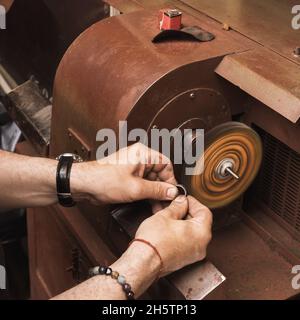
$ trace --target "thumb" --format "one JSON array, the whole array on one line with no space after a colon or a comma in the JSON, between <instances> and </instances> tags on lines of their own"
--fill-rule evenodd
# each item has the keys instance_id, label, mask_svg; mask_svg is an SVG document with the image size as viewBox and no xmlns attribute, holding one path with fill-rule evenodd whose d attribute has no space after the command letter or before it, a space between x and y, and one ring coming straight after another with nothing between
<instances>
[{"instance_id":1,"label":"thumb","mask_svg":"<svg viewBox=\"0 0 300 320\"><path fill-rule=\"evenodd\" d=\"M177 187L171 184L164 182L155 181L151 181L143 179L141 179L140 192L140 196L138 196L142 199L150 199L164 201L173 201L178 194L178 190Z\"/></svg>"},{"instance_id":2,"label":"thumb","mask_svg":"<svg viewBox=\"0 0 300 320\"><path fill-rule=\"evenodd\" d=\"M211 212L209 209L194 198L190 196L188 196L189 210L190 220L204 226L211 227L213 221L213 217Z\"/></svg>"},{"instance_id":3,"label":"thumb","mask_svg":"<svg viewBox=\"0 0 300 320\"><path fill-rule=\"evenodd\" d=\"M165 215L171 218L179 220L185 218L188 212L188 201L186 197L182 195L178 197L170 204L170 206L161 211L161 214Z\"/></svg>"}]
</instances>

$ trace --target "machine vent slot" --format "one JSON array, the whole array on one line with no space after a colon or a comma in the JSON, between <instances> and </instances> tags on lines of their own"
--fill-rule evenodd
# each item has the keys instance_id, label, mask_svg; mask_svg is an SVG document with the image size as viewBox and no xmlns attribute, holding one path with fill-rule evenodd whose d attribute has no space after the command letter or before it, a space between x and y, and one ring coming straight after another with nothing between
<instances>
[{"instance_id":1,"label":"machine vent slot","mask_svg":"<svg viewBox=\"0 0 300 320\"><path fill-rule=\"evenodd\" d=\"M292 231L299 235L300 229L300 154L296 152L274 137L260 128L256 127L254 128L260 135L262 139L264 148L264 155L262 167L259 176L255 185L256 193L267 206L270 209L287 223Z\"/></svg>"}]
</instances>

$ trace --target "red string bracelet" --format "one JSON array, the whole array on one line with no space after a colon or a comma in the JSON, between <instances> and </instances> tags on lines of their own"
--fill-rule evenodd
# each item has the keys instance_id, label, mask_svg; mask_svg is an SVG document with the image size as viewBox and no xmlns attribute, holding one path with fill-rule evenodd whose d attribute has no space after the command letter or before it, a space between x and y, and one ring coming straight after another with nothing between
<instances>
[{"instance_id":1,"label":"red string bracelet","mask_svg":"<svg viewBox=\"0 0 300 320\"><path fill-rule=\"evenodd\" d=\"M157 277L157 281L159 278L161 273L162 273L164 265L162 258L159 252L156 247L149 242L143 239L133 239L130 243L128 247L129 247L135 242L140 242L145 244L151 247L159 258L160 262L160 269Z\"/></svg>"}]
</instances>

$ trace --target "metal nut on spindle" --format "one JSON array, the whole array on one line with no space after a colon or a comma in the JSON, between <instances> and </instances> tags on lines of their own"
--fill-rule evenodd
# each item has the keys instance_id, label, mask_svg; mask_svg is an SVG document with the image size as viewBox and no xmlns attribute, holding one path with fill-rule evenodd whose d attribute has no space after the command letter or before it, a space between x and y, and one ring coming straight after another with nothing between
<instances>
[{"instance_id":1,"label":"metal nut on spindle","mask_svg":"<svg viewBox=\"0 0 300 320\"><path fill-rule=\"evenodd\" d=\"M234 160L229 158L226 158L220 162L216 169L216 173L219 178L224 179L228 177L230 175L236 179L237 180L241 179L240 178L233 170L234 166Z\"/></svg>"}]
</instances>

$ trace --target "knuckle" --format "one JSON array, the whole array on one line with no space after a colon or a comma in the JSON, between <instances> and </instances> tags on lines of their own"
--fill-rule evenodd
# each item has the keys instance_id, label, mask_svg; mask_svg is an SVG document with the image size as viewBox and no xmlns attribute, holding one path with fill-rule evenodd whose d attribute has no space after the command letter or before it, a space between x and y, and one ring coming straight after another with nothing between
<instances>
[{"instance_id":1,"label":"knuckle","mask_svg":"<svg viewBox=\"0 0 300 320\"><path fill-rule=\"evenodd\" d=\"M169 207L165 208L165 209L161 211L161 215L162 214L166 216L172 216L174 212L172 208L170 207Z\"/></svg>"},{"instance_id":2,"label":"knuckle","mask_svg":"<svg viewBox=\"0 0 300 320\"><path fill-rule=\"evenodd\" d=\"M199 239L202 244L206 245L211 241L212 237L212 235L210 231L206 231L202 233L201 233Z\"/></svg>"},{"instance_id":3,"label":"knuckle","mask_svg":"<svg viewBox=\"0 0 300 320\"><path fill-rule=\"evenodd\" d=\"M166 208L163 210L165 214L166 215L172 217L176 217L178 214L178 208L174 205L170 205L170 206Z\"/></svg>"},{"instance_id":4,"label":"knuckle","mask_svg":"<svg viewBox=\"0 0 300 320\"><path fill-rule=\"evenodd\" d=\"M210 209L207 208L206 211L206 216L208 220L212 223L213 219L213 215Z\"/></svg>"},{"instance_id":5,"label":"knuckle","mask_svg":"<svg viewBox=\"0 0 300 320\"><path fill-rule=\"evenodd\" d=\"M213 215L211 211L209 210L211 209L205 208L206 209L201 208L203 209L199 210L199 216L201 213L202 219L203 222L209 224L207 225L212 225L213 221Z\"/></svg>"},{"instance_id":6,"label":"knuckle","mask_svg":"<svg viewBox=\"0 0 300 320\"><path fill-rule=\"evenodd\" d=\"M155 195L158 197L162 196L163 194L163 189L160 183L155 183L154 190Z\"/></svg>"}]
</instances>

